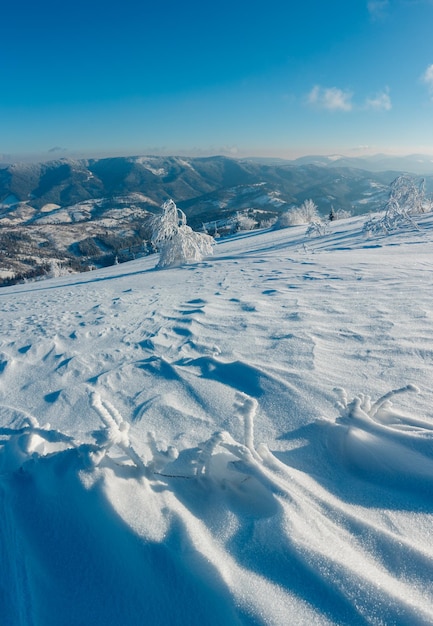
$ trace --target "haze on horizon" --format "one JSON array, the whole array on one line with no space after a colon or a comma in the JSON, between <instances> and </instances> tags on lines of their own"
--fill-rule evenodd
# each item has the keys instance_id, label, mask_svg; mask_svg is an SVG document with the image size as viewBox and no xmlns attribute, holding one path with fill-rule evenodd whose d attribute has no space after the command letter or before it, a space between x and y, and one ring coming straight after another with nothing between
<instances>
[{"instance_id":1,"label":"haze on horizon","mask_svg":"<svg viewBox=\"0 0 433 626\"><path fill-rule=\"evenodd\" d=\"M433 54L430 46L433 0L362 0L325 2L314 0L292 3L274 0L265 4L254 0L244 6L224 0L208 6L193 0L152 4L129 0L118 3L76 1L73 6L44 0L37 4L22 1L4 6L0 77L3 88L0 100L0 161L19 159L47 160L61 157L157 154L260 156L291 158L308 154L343 154L347 155L433 153Z\"/></svg>"}]
</instances>

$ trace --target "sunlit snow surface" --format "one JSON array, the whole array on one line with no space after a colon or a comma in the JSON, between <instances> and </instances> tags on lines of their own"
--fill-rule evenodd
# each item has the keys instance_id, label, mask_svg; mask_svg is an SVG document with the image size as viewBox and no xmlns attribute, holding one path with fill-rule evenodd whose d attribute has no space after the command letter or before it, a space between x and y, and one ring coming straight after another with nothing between
<instances>
[{"instance_id":1,"label":"sunlit snow surface","mask_svg":"<svg viewBox=\"0 0 433 626\"><path fill-rule=\"evenodd\" d=\"M433 623L433 344L433 217L418 219L419 228L367 240L362 234L363 218L333 222L328 235L306 239L304 227L250 234L217 244L214 256L199 264L155 272L156 256L94 272L2 289L0 293L1 328L0 344L0 618L2 626L264 625L335 624L419 625Z\"/></svg>"}]
</instances>

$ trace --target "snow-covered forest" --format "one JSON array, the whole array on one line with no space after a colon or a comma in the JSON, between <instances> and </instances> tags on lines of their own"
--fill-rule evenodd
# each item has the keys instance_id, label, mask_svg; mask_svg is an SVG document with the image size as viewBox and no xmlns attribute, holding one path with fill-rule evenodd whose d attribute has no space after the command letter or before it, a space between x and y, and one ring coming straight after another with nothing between
<instances>
[{"instance_id":1,"label":"snow-covered forest","mask_svg":"<svg viewBox=\"0 0 433 626\"><path fill-rule=\"evenodd\" d=\"M5 288L0 291L1 330L0 341L0 613L2 626L269 625L425 625L433 623L433 419L432 415L433 361L433 215L426 213L388 226L362 217L334 221L307 236L305 225L282 230L252 231L218 242L210 258L158 272L154 255L101 270Z\"/></svg>"}]
</instances>

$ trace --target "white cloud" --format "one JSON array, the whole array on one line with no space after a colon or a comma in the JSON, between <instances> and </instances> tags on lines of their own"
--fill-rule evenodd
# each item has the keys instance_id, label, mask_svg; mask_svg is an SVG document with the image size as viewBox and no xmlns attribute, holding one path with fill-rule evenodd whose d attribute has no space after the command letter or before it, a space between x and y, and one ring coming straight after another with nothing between
<instances>
[{"instance_id":1,"label":"white cloud","mask_svg":"<svg viewBox=\"0 0 433 626\"><path fill-rule=\"evenodd\" d=\"M367 4L367 8L370 15L374 19L379 19L384 18L386 14L389 7L389 0L370 0Z\"/></svg>"},{"instance_id":2,"label":"white cloud","mask_svg":"<svg viewBox=\"0 0 433 626\"><path fill-rule=\"evenodd\" d=\"M422 76L422 81L427 84L430 93L432 98L433 98L433 64L432 64L428 66L426 70Z\"/></svg>"},{"instance_id":3,"label":"white cloud","mask_svg":"<svg viewBox=\"0 0 433 626\"><path fill-rule=\"evenodd\" d=\"M391 100L389 94L389 90L387 87L384 91L380 92L373 97L366 100L366 109L373 109L379 111L389 111L392 107Z\"/></svg>"},{"instance_id":4,"label":"white cloud","mask_svg":"<svg viewBox=\"0 0 433 626\"><path fill-rule=\"evenodd\" d=\"M323 88L317 85L311 90L308 96L308 103L319 107L320 108L332 111L348 111L352 110L352 104L351 100L352 96L351 92L341 90L335 87L327 88Z\"/></svg>"}]
</instances>

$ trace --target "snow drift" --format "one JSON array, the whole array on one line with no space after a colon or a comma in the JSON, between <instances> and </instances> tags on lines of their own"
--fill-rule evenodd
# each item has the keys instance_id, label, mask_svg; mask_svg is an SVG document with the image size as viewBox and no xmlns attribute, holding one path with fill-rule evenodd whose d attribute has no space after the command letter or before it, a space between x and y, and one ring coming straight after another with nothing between
<instances>
[{"instance_id":1,"label":"snow drift","mask_svg":"<svg viewBox=\"0 0 433 626\"><path fill-rule=\"evenodd\" d=\"M0 293L2 333L0 348L0 560L0 613L6 626L189 624L430 624L433 620L432 490L433 486L433 423L430 410L433 367L431 344L433 302L431 275L432 217L426 214L414 228L365 240L362 218L332 223L324 237L305 238L305 228L247 234L219 244L211 260L158 273L151 258L100 271L4 289Z\"/></svg>"}]
</instances>

